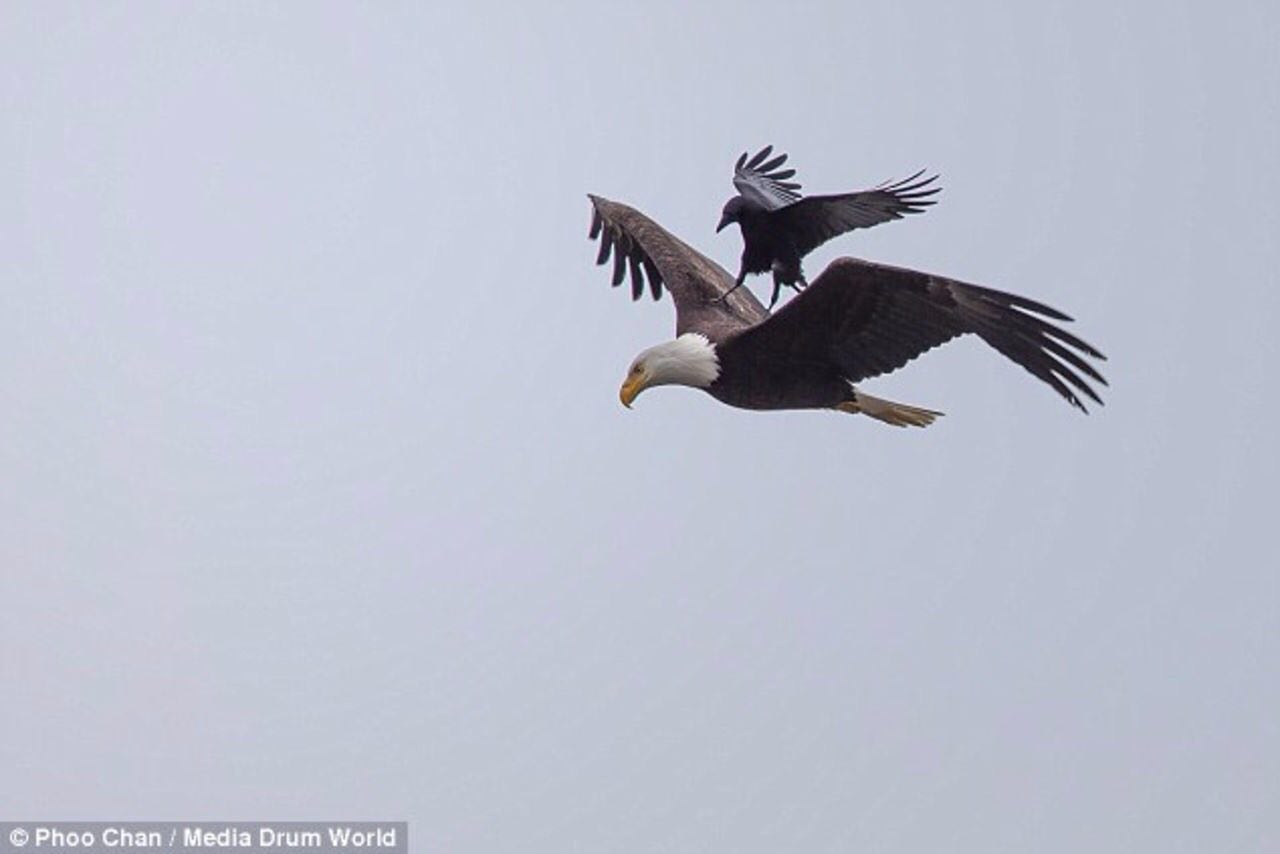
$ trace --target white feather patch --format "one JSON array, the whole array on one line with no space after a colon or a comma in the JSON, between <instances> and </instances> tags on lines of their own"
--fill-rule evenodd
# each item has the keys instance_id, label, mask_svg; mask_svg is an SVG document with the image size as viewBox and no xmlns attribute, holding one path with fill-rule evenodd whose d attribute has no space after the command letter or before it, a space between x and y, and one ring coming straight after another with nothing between
<instances>
[{"instance_id":1,"label":"white feather patch","mask_svg":"<svg viewBox=\"0 0 1280 854\"><path fill-rule=\"evenodd\" d=\"M674 384L703 388L710 386L720 375L719 359L714 346L707 337L699 333L686 333L673 340L647 349L637 357L636 363L643 367L649 379L647 386Z\"/></svg>"}]
</instances>

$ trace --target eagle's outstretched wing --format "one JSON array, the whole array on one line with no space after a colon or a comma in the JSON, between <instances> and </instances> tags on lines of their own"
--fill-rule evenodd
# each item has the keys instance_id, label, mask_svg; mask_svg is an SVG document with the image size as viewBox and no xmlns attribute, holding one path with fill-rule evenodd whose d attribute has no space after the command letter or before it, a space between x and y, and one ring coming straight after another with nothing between
<instances>
[{"instance_id":1,"label":"eagle's outstretched wing","mask_svg":"<svg viewBox=\"0 0 1280 854\"><path fill-rule=\"evenodd\" d=\"M1101 405L1102 401L1089 381L1105 386L1107 381L1085 358L1106 359L1099 351L1076 336L1045 320L1071 321L1065 314L1031 299L917 271L843 257L833 262L810 286L763 323L739 335L736 343L775 350L797 360L834 361L851 383L893 371L923 353L962 334L972 333L1049 385L1073 405L1087 412L1079 394Z\"/></svg>"},{"instance_id":2,"label":"eagle's outstretched wing","mask_svg":"<svg viewBox=\"0 0 1280 854\"><path fill-rule=\"evenodd\" d=\"M596 263L605 264L613 254L613 286L620 286L630 271L632 296L636 301L644 294L646 278L653 298L657 300L665 289L671 292L677 311L677 335L688 331L703 332L714 339L720 334L757 323L767 317L767 312L747 289L741 288L725 298L734 284L734 278L719 265L674 236L651 219L633 208L593 195L588 195L594 209L589 237L601 241Z\"/></svg>"},{"instance_id":3,"label":"eagle's outstretched wing","mask_svg":"<svg viewBox=\"0 0 1280 854\"><path fill-rule=\"evenodd\" d=\"M787 161L787 155L782 153L766 162L772 152L772 146L768 145L748 160L748 154L744 151L735 165L733 182L740 195L765 209L774 210L787 206L802 198L798 191L802 186L798 183L786 180L795 175L795 169L778 169Z\"/></svg>"}]
</instances>

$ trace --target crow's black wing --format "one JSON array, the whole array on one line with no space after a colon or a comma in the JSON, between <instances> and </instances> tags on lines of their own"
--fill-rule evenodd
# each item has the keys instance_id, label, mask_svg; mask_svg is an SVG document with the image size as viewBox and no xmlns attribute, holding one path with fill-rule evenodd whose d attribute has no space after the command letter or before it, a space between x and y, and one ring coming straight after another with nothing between
<instances>
[{"instance_id":1,"label":"crow's black wing","mask_svg":"<svg viewBox=\"0 0 1280 854\"><path fill-rule=\"evenodd\" d=\"M937 201L931 197L942 189L933 185L938 175L922 178L923 170L910 177L869 190L842 194L809 196L779 209L769 215L776 226L788 235L801 258L831 238L854 229L869 227L915 213L922 212Z\"/></svg>"},{"instance_id":2,"label":"crow's black wing","mask_svg":"<svg viewBox=\"0 0 1280 854\"><path fill-rule=\"evenodd\" d=\"M735 166L733 182L739 194L761 208L775 210L796 202L802 197L797 191L802 187L799 183L787 180L795 175L795 169L779 169L787 161L787 155L783 153L771 159L767 159L773 151L770 144L749 159L746 151L741 155Z\"/></svg>"}]
</instances>

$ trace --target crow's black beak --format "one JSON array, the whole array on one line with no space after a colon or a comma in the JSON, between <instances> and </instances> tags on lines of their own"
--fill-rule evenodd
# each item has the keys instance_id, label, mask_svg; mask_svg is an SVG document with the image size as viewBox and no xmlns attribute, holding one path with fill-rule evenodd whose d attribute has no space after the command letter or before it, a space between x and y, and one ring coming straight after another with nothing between
<instances>
[{"instance_id":1,"label":"crow's black beak","mask_svg":"<svg viewBox=\"0 0 1280 854\"><path fill-rule=\"evenodd\" d=\"M716 229L717 234L734 221L727 214L722 216Z\"/></svg>"}]
</instances>

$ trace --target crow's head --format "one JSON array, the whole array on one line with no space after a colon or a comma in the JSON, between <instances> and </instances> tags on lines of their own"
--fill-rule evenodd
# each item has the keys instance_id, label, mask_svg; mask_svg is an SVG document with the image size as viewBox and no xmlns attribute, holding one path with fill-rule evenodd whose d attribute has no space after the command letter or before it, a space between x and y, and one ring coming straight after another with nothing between
<instances>
[{"instance_id":1,"label":"crow's head","mask_svg":"<svg viewBox=\"0 0 1280 854\"><path fill-rule=\"evenodd\" d=\"M723 206L721 219L716 229L717 233L732 223L740 221L742 213L746 206L746 201L741 195L735 195Z\"/></svg>"}]
</instances>

